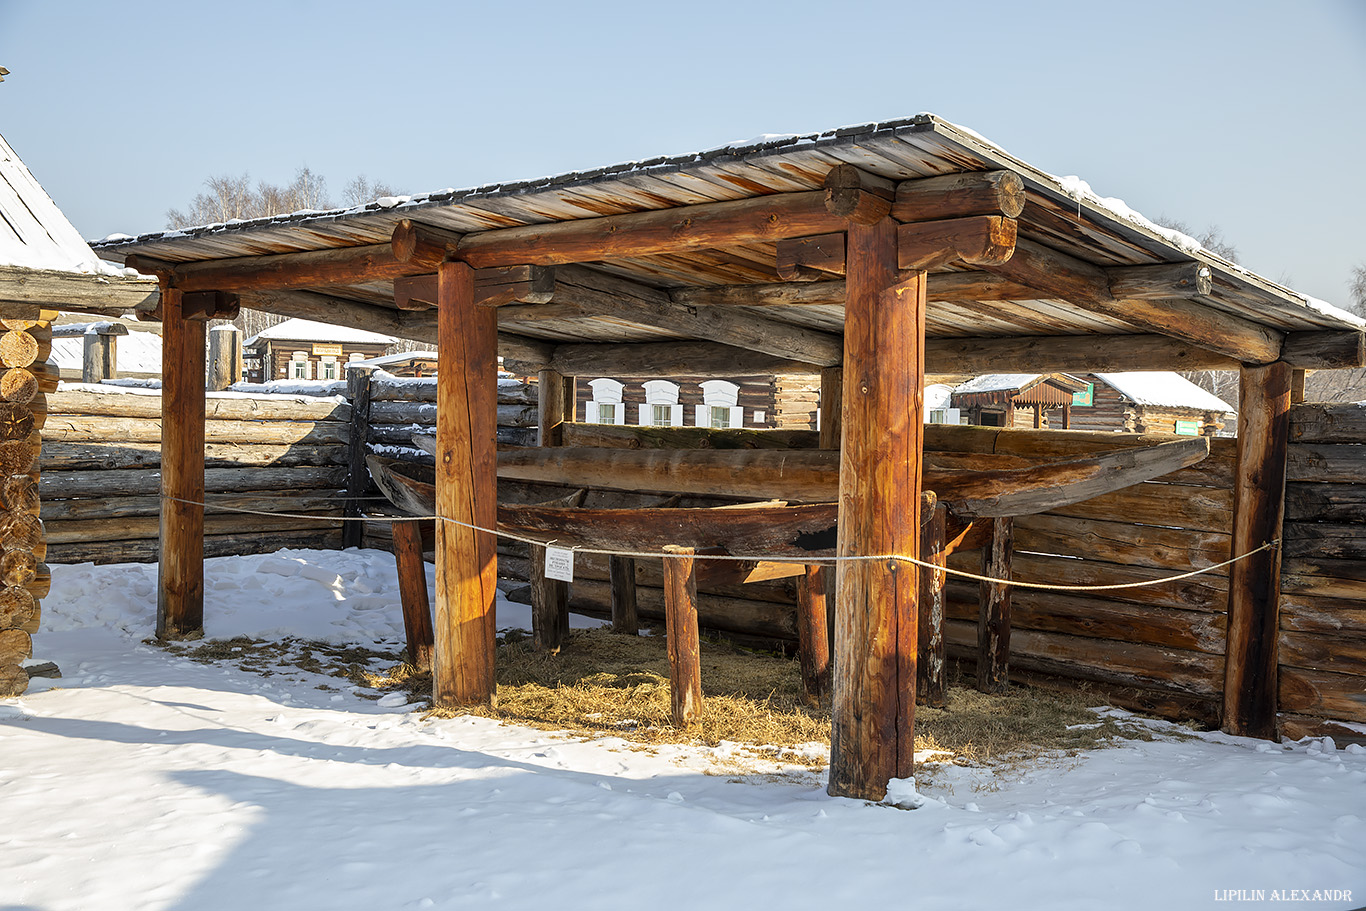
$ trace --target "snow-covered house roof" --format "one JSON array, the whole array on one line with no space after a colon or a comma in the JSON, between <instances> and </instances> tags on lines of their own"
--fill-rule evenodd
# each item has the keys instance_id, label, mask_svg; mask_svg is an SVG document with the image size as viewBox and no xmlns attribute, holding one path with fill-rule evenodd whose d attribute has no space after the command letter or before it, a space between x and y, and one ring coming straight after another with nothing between
<instances>
[{"instance_id":1,"label":"snow-covered house roof","mask_svg":"<svg viewBox=\"0 0 1366 911\"><path fill-rule=\"evenodd\" d=\"M1026 374L1007 373L1003 374L986 374L975 377L960 384L953 389L953 393L979 393L1015 390L1023 388L1041 376L1041 374Z\"/></svg>"},{"instance_id":2,"label":"snow-covered house roof","mask_svg":"<svg viewBox=\"0 0 1366 911\"><path fill-rule=\"evenodd\" d=\"M82 273L123 275L123 270L101 261L33 176L4 138L0 135L0 266L12 266L29 269Z\"/></svg>"},{"instance_id":3,"label":"snow-covered house roof","mask_svg":"<svg viewBox=\"0 0 1366 911\"><path fill-rule=\"evenodd\" d=\"M434 351L406 351L375 357L360 361L353 362L347 367L372 367L381 368L389 366L407 364L415 360L428 360L435 361L438 353Z\"/></svg>"},{"instance_id":4,"label":"snow-covered house roof","mask_svg":"<svg viewBox=\"0 0 1366 911\"><path fill-rule=\"evenodd\" d=\"M1186 408L1224 413L1230 413L1236 411L1233 406L1174 372L1162 371L1102 373L1092 374L1097 378L1137 404L1162 407Z\"/></svg>"},{"instance_id":5,"label":"snow-covered house roof","mask_svg":"<svg viewBox=\"0 0 1366 911\"><path fill-rule=\"evenodd\" d=\"M246 341L244 346L253 347L264 341L294 341L372 344L387 345L397 343L397 338L364 330L301 319L293 318L266 329Z\"/></svg>"}]
</instances>

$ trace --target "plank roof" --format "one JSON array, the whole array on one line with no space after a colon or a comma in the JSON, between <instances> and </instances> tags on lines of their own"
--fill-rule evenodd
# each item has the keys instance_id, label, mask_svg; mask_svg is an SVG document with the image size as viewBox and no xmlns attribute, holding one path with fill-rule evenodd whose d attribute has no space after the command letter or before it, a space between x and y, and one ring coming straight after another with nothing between
<instances>
[{"instance_id":1,"label":"plank roof","mask_svg":"<svg viewBox=\"0 0 1366 911\"><path fill-rule=\"evenodd\" d=\"M974 171L1012 169L1022 177L1030 201L1018 220L1020 236L1101 268L1194 262L1208 266L1214 279L1210 292L1197 298L1199 305L1280 332L1363 329L1366 321L1248 271L1204 249L1188 237L1150 222L1116 200L1101 199L1079 180L1059 178L1022 161L972 131L927 113L913 117L804 135L770 136L683 156L656 158L536 179L383 199L361 206L109 239L93 244L102 256L118 259L130 254L172 264L387 243L402 219L461 234L817 189L833 167L844 163L895 181ZM931 301L927 317L927 337L940 339L1133 334L1136 329L1124 321L1060 299L1042 297L1023 301ZM596 270L662 290L777 281L774 243L590 263ZM580 314L563 318L500 322L500 329L546 341L656 341L686 337L669 329ZM741 307L757 315L808 328L839 332L843 323L842 305ZM361 285L312 289L355 302L393 307L393 282L379 281Z\"/></svg>"},{"instance_id":2,"label":"plank roof","mask_svg":"<svg viewBox=\"0 0 1366 911\"><path fill-rule=\"evenodd\" d=\"M0 135L0 265L26 269L80 273L101 273L109 270L48 195L4 138ZM120 275L123 270L111 270Z\"/></svg>"}]
</instances>

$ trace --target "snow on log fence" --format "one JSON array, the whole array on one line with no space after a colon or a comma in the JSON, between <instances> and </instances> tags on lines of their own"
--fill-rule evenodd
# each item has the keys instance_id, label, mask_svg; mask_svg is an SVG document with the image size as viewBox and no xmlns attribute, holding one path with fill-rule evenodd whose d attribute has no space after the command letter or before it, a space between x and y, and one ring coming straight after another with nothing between
<instances>
[{"instance_id":1,"label":"snow on log fence","mask_svg":"<svg viewBox=\"0 0 1366 911\"><path fill-rule=\"evenodd\" d=\"M320 525L317 518L340 518L348 501L370 515L393 514L366 476L347 472L367 451L431 460L412 445L412 435L435 433L435 382L354 371L349 397L254 394L210 395L207 416L207 501L273 513L304 513L316 518L300 519L206 511L206 556L261 552L286 547L341 547L341 522ZM1308 404L1293 408L1284 534L1279 649L1279 705L1282 730L1291 737L1317 733L1366 743L1366 407ZM1107 592L1010 591L1009 678L1038 686L1093 687L1114 703L1167 716L1218 724L1223 689L1228 573L1223 568L1193 578ZM1208 459L1165 477L1044 514L1014 519L1014 577L1080 586L1151 581L1229 559L1235 441L1214 438ZM48 562L154 561L158 552L160 396L85 386L48 395L39 484ZM697 599L701 626L747 643L796 648L798 580L789 578L757 583L703 586ZM1077 431L1017 431L927 426L926 448L1059 459L1168 437ZM944 636L950 661L968 678L976 673L980 584L950 576L945 589ZM536 445L536 386L504 379L499 386L499 438L502 445ZM605 618L612 616L612 565L606 556L579 554L569 595L572 610ZM636 605L642 621L663 622L665 581L661 559L635 559ZM516 542L499 541L499 572L514 585L531 580L528 548ZM499 496L511 502L541 502L565 493L553 485L503 481ZM654 505L664 497L602 490L587 505L603 508ZM390 526L366 521L348 542L391 550ZM982 550L953 552L948 567L973 572L983 569ZM815 447L815 432L783 431L782 446ZM688 496L673 501L682 506L720 505L723 499ZM574 428L580 445L593 445L595 427ZM350 446L357 427L366 446Z\"/></svg>"}]
</instances>

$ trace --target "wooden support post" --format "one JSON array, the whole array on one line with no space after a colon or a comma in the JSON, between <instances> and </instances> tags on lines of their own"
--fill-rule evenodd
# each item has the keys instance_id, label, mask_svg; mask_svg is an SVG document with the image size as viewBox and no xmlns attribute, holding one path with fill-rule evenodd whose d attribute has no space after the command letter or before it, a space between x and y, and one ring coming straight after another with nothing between
<instances>
[{"instance_id":1,"label":"wooden support post","mask_svg":"<svg viewBox=\"0 0 1366 911\"><path fill-rule=\"evenodd\" d=\"M202 637L204 593L203 572L205 396L205 323L181 317L181 293L175 288L163 288L163 357L160 538L159 582L156 636L167 641Z\"/></svg>"},{"instance_id":2,"label":"wooden support post","mask_svg":"<svg viewBox=\"0 0 1366 911\"><path fill-rule=\"evenodd\" d=\"M946 544L947 508L938 503L934 493L926 490L922 495L920 560L936 565L933 571L921 567L919 577L920 601L917 691L922 703L940 709L946 705L946 658L943 632L946 576L942 570L947 564Z\"/></svg>"},{"instance_id":3,"label":"wooden support post","mask_svg":"<svg viewBox=\"0 0 1366 911\"><path fill-rule=\"evenodd\" d=\"M1275 739L1277 731L1277 715L1280 549L1273 547L1232 565L1229 570L1229 597L1222 729L1229 734ZM1259 367L1244 366L1241 371L1231 553L1237 557L1281 537L1289 432L1291 368L1282 362Z\"/></svg>"},{"instance_id":4,"label":"wooden support post","mask_svg":"<svg viewBox=\"0 0 1366 911\"><path fill-rule=\"evenodd\" d=\"M841 444L843 396L843 367L822 368L820 376L818 449L838 451ZM822 576L825 586L827 617L827 645L832 648L835 640L835 587L838 574L835 567L830 567Z\"/></svg>"},{"instance_id":5,"label":"wooden support post","mask_svg":"<svg viewBox=\"0 0 1366 911\"><path fill-rule=\"evenodd\" d=\"M436 707L492 703L495 695L495 655L496 537L468 526L496 529L496 310L476 305L472 269L463 263L442 263L438 268L438 396L436 465L437 557L435 644L433 659L433 700Z\"/></svg>"},{"instance_id":6,"label":"wooden support post","mask_svg":"<svg viewBox=\"0 0 1366 911\"><path fill-rule=\"evenodd\" d=\"M696 579L694 549L669 545L664 549L672 555L664 558L664 583L667 647L670 669L672 721L676 727L685 727L701 718L702 706L700 647L696 601Z\"/></svg>"},{"instance_id":7,"label":"wooden support post","mask_svg":"<svg viewBox=\"0 0 1366 911\"><path fill-rule=\"evenodd\" d=\"M535 648L557 654L561 649L568 635L568 584L561 580L548 578L545 573L546 546L532 544L529 551L530 557L529 578L531 590L533 644Z\"/></svg>"},{"instance_id":8,"label":"wooden support post","mask_svg":"<svg viewBox=\"0 0 1366 911\"><path fill-rule=\"evenodd\" d=\"M396 559L404 625L409 661L419 669L431 669L434 638L425 567L422 550L422 535L419 521L398 521L391 524L393 548Z\"/></svg>"},{"instance_id":9,"label":"wooden support post","mask_svg":"<svg viewBox=\"0 0 1366 911\"><path fill-rule=\"evenodd\" d=\"M797 578L797 622L799 642L799 657L805 697L810 704L817 705L830 688L831 676L830 645L829 641L827 577L830 573L828 568L821 564L808 564L803 575Z\"/></svg>"},{"instance_id":10,"label":"wooden support post","mask_svg":"<svg viewBox=\"0 0 1366 911\"><path fill-rule=\"evenodd\" d=\"M1033 425L1034 429L1043 429L1043 408L1042 404L1036 403L1033 407Z\"/></svg>"},{"instance_id":11,"label":"wooden support post","mask_svg":"<svg viewBox=\"0 0 1366 911\"><path fill-rule=\"evenodd\" d=\"M568 636L569 626L568 612L569 584L545 576L545 547L533 545L530 550L530 570L533 642L536 648L558 654ZM573 419L575 380L552 370L544 369L538 373L538 421L540 446L553 447L563 445L563 425Z\"/></svg>"},{"instance_id":12,"label":"wooden support post","mask_svg":"<svg viewBox=\"0 0 1366 911\"><path fill-rule=\"evenodd\" d=\"M897 225L889 219L870 226L847 226L847 278L838 541L838 555L919 554L919 510L906 507L920 501L926 275L922 272L903 278L897 267ZM837 573L836 619L832 709L832 748L828 792L833 796L882 800L890 778L912 775L917 634L917 575L914 565L889 561L841 561Z\"/></svg>"},{"instance_id":13,"label":"wooden support post","mask_svg":"<svg viewBox=\"0 0 1366 911\"><path fill-rule=\"evenodd\" d=\"M639 633L638 613L634 558L622 556L612 555L609 559L609 575L611 598L611 632L619 634L635 636Z\"/></svg>"},{"instance_id":14,"label":"wooden support post","mask_svg":"<svg viewBox=\"0 0 1366 911\"><path fill-rule=\"evenodd\" d=\"M117 334L113 332L86 332L83 337L82 383L98 383L105 379L117 378Z\"/></svg>"},{"instance_id":15,"label":"wooden support post","mask_svg":"<svg viewBox=\"0 0 1366 911\"><path fill-rule=\"evenodd\" d=\"M243 371L242 362L241 330L231 324L223 324L209 329L209 389L213 391L221 391L241 380Z\"/></svg>"},{"instance_id":16,"label":"wooden support post","mask_svg":"<svg viewBox=\"0 0 1366 911\"><path fill-rule=\"evenodd\" d=\"M979 602L977 689L984 693L1003 693L1008 686L1010 633L1011 589L1009 585L981 581ZM990 520L992 528L990 544L983 549L982 575L998 579L1009 579L1011 572L1013 548L1013 522L1009 516Z\"/></svg>"},{"instance_id":17,"label":"wooden support post","mask_svg":"<svg viewBox=\"0 0 1366 911\"><path fill-rule=\"evenodd\" d=\"M343 515L350 520L344 523L342 530L342 547L359 547L363 537L363 523L358 520L362 513L361 500L371 485L366 461L371 395L371 380L374 368L366 367L350 367L347 372L347 396L351 403L348 455L347 494Z\"/></svg>"}]
</instances>

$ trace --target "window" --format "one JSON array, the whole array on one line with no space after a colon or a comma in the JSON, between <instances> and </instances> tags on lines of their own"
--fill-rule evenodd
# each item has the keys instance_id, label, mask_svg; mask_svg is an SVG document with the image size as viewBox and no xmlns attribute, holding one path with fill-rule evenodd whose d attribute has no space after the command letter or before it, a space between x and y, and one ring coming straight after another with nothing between
<instances>
[{"instance_id":1,"label":"window","mask_svg":"<svg viewBox=\"0 0 1366 911\"><path fill-rule=\"evenodd\" d=\"M312 378L311 365L306 351L294 351L291 356L287 376L291 379L300 379L307 380Z\"/></svg>"},{"instance_id":2,"label":"window","mask_svg":"<svg viewBox=\"0 0 1366 911\"><path fill-rule=\"evenodd\" d=\"M330 380L334 380L338 378L338 365L335 357L328 357L321 358L320 369L320 379Z\"/></svg>"},{"instance_id":3,"label":"window","mask_svg":"<svg viewBox=\"0 0 1366 911\"><path fill-rule=\"evenodd\" d=\"M946 409L932 409L929 414L929 423L934 424L943 424L947 422L946 419L947 418Z\"/></svg>"},{"instance_id":4,"label":"window","mask_svg":"<svg viewBox=\"0 0 1366 911\"><path fill-rule=\"evenodd\" d=\"M721 380L710 380L700 383L703 393L703 404L694 407L694 425L701 427L721 428L744 427L743 409L738 406L739 385Z\"/></svg>"},{"instance_id":5,"label":"window","mask_svg":"<svg viewBox=\"0 0 1366 911\"><path fill-rule=\"evenodd\" d=\"M683 426L683 406L678 403L679 388L678 384L663 380L652 380L644 383L646 403L638 407L638 424L645 426Z\"/></svg>"},{"instance_id":6,"label":"window","mask_svg":"<svg viewBox=\"0 0 1366 911\"><path fill-rule=\"evenodd\" d=\"M622 401L624 385L618 381L607 378L599 378L590 381L588 385L592 391L592 400L585 404L585 423L609 424L624 425L625 411Z\"/></svg>"}]
</instances>

